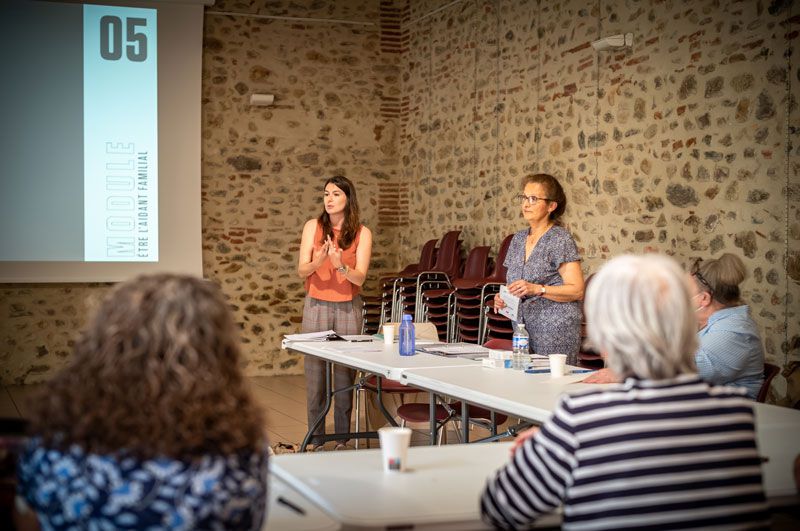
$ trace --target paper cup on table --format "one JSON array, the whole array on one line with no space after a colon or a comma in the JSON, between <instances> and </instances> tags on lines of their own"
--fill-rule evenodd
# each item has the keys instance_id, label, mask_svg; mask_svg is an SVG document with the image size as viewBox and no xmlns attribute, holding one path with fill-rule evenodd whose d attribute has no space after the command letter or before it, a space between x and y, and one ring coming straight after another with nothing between
<instances>
[{"instance_id":1,"label":"paper cup on table","mask_svg":"<svg viewBox=\"0 0 800 531\"><path fill-rule=\"evenodd\" d=\"M394 337L394 325L388 324L383 324L383 333L384 343L387 345L393 345Z\"/></svg>"},{"instance_id":2,"label":"paper cup on table","mask_svg":"<svg viewBox=\"0 0 800 531\"><path fill-rule=\"evenodd\" d=\"M384 472L404 472L407 468L407 456L412 430L404 427L383 427L378 430L382 455L382 464Z\"/></svg>"},{"instance_id":3,"label":"paper cup on table","mask_svg":"<svg viewBox=\"0 0 800 531\"><path fill-rule=\"evenodd\" d=\"M549 359L550 371L551 377L556 378L561 377L565 375L566 367L566 354L550 354Z\"/></svg>"}]
</instances>

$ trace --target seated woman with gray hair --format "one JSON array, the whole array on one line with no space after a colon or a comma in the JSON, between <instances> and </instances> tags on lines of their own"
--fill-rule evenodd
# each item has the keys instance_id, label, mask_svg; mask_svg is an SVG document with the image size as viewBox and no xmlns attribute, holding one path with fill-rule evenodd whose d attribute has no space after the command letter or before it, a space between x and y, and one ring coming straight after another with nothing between
<instances>
[{"instance_id":1,"label":"seated woman with gray hair","mask_svg":"<svg viewBox=\"0 0 800 531\"><path fill-rule=\"evenodd\" d=\"M612 259L597 273L589 287L585 305L590 340L605 354L610 369L625 382L561 397L552 416L538 431L530 430L517 438L510 462L488 481L480 505L485 522L499 528L527 527L538 517L563 504L563 529L636 529L653 526L664 529L733 527L750 529L768 526L769 517L763 489L751 402L745 398L743 389L711 386L695 374L694 354L697 347L696 324L687 276L672 259L660 255L625 256Z\"/></svg>"},{"instance_id":2,"label":"seated woman with gray hair","mask_svg":"<svg viewBox=\"0 0 800 531\"><path fill-rule=\"evenodd\" d=\"M697 262L692 271L693 287L693 300L696 306L699 346L696 355L697 372L703 380L716 385L732 385L746 388L748 397L755 400L764 381L764 353L757 326L751 317L748 306L742 301L739 285L746 277L745 265L739 257L728 252L716 259Z\"/></svg>"}]
</instances>

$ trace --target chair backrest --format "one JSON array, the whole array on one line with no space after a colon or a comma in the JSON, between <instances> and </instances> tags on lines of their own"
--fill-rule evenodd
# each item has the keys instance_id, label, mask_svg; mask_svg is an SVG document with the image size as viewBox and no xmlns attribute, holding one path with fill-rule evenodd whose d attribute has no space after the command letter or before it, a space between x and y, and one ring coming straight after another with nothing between
<instances>
[{"instance_id":1,"label":"chair backrest","mask_svg":"<svg viewBox=\"0 0 800 531\"><path fill-rule=\"evenodd\" d=\"M490 247L486 246L481 246L477 247L474 247L469 253L466 260L462 279L476 280L485 278L488 272Z\"/></svg>"},{"instance_id":2,"label":"chair backrest","mask_svg":"<svg viewBox=\"0 0 800 531\"><path fill-rule=\"evenodd\" d=\"M503 265L512 239L514 235L512 234L506 236L502 242L498 251L498 254L495 260L495 264L494 269L490 275L486 278L487 282L500 282L505 283L506 279L507 268Z\"/></svg>"},{"instance_id":3,"label":"chair backrest","mask_svg":"<svg viewBox=\"0 0 800 531\"><path fill-rule=\"evenodd\" d=\"M415 339L419 339L433 341L440 341L438 331L435 325L429 322L414 322ZM395 334L398 333L401 323L397 322L386 323L387 324L394 326Z\"/></svg>"},{"instance_id":4,"label":"chair backrest","mask_svg":"<svg viewBox=\"0 0 800 531\"><path fill-rule=\"evenodd\" d=\"M436 252L437 239L433 239L427 241L423 246L421 250L419 260L417 263L408 265L399 273L402 276L411 275L421 271L431 270L435 262Z\"/></svg>"},{"instance_id":5,"label":"chair backrest","mask_svg":"<svg viewBox=\"0 0 800 531\"><path fill-rule=\"evenodd\" d=\"M431 270L446 273L452 279L457 278L460 267L460 243L459 238L460 230L455 230L447 233L442 237L437 254L435 263Z\"/></svg>"},{"instance_id":6,"label":"chair backrest","mask_svg":"<svg viewBox=\"0 0 800 531\"><path fill-rule=\"evenodd\" d=\"M426 270L433 266L435 262L438 239L431 239L424 244L420 256L419 264L420 270Z\"/></svg>"},{"instance_id":7,"label":"chair backrest","mask_svg":"<svg viewBox=\"0 0 800 531\"><path fill-rule=\"evenodd\" d=\"M780 372L780 368L778 366L765 362L764 365L764 381L759 391L757 398L757 402L764 403L767 397L771 382L774 378Z\"/></svg>"},{"instance_id":8,"label":"chair backrest","mask_svg":"<svg viewBox=\"0 0 800 531\"><path fill-rule=\"evenodd\" d=\"M490 349L503 350L512 350L513 345L512 340L506 339L493 338L486 341L483 346Z\"/></svg>"}]
</instances>

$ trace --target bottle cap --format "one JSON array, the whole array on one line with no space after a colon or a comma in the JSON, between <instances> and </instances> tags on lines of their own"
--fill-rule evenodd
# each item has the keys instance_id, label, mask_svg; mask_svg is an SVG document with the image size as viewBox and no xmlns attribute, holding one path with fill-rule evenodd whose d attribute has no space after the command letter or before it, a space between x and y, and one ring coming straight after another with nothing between
<instances>
[{"instance_id":1,"label":"bottle cap","mask_svg":"<svg viewBox=\"0 0 800 531\"><path fill-rule=\"evenodd\" d=\"M409 314L404 314L402 318L402 321L412 321L412 316Z\"/></svg>"}]
</instances>

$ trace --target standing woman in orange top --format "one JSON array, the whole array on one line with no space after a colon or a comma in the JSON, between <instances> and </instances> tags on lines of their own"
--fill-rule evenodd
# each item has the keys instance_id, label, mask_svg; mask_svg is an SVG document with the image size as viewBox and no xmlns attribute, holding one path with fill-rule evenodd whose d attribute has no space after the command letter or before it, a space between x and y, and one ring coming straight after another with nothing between
<instances>
[{"instance_id":1,"label":"standing woman in orange top","mask_svg":"<svg viewBox=\"0 0 800 531\"><path fill-rule=\"evenodd\" d=\"M340 334L357 334L361 332L362 304L359 291L365 280L371 255L372 235L369 229L360 223L360 214L355 188L351 181L342 176L333 176L326 181L324 187L324 208L318 218L309 220L304 226L299 253L298 274L305 279L306 296L303 311L302 332L314 332L332 329ZM325 362L313 356L305 356L305 369L307 396L307 417L309 428L322 411L325 403ZM336 394L334 409L335 433L349 433L352 407L352 392ZM346 367L334 366L333 386L337 389L353 384L355 371ZM314 434L322 436L325 432L324 420ZM343 449L347 440L339 440L335 449ZM316 444L314 449L320 448L322 444Z\"/></svg>"}]
</instances>

